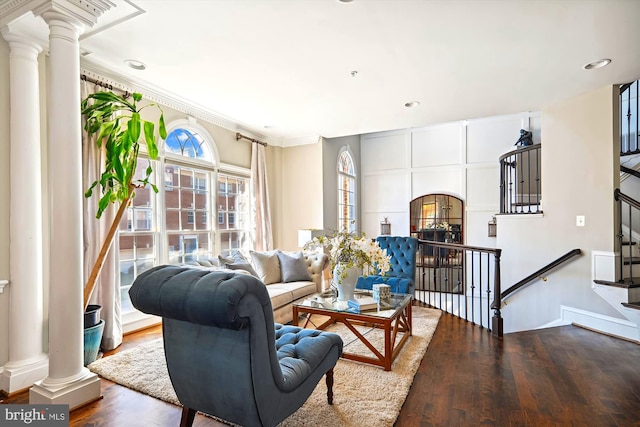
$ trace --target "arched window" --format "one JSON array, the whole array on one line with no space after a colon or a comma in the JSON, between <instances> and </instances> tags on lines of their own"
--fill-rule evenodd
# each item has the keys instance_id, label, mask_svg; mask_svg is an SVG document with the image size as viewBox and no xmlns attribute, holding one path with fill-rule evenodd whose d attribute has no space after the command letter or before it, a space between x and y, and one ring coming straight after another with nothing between
<instances>
[{"instance_id":1,"label":"arched window","mask_svg":"<svg viewBox=\"0 0 640 427\"><path fill-rule=\"evenodd\" d=\"M338 158L338 187L337 191L338 197L338 230L347 230L350 232L355 232L357 228L356 219L356 173L353 158L347 146L342 148Z\"/></svg>"},{"instance_id":2,"label":"arched window","mask_svg":"<svg viewBox=\"0 0 640 427\"><path fill-rule=\"evenodd\" d=\"M192 119L175 121L167 126L168 133L167 140L159 142L159 157L152 163L141 150L135 177L144 175L147 167L151 166L154 172L151 180L157 188L157 194L151 186L137 190L134 198L120 224L118 240L118 252L120 272L120 284L123 321L127 322L127 313L136 316L128 296L128 291L137 275L159 264L179 264L212 257L216 250L215 234L217 225L215 200L216 192L215 182L217 165L215 143L206 130Z\"/></svg>"},{"instance_id":3,"label":"arched window","mask_svg":"<svg viewBox=\"0 0 640 427\"><path fill-rule=\"evenodd\" d=\"M176 128L167 137L165 144L165 151L187 157L196 158L203 158L207 159L211 157L207 155L204 152L209 150L204 140L199 134L183 128Z\"/></svg>"},{"instance_id":4,"label":"arched window","mask_svg":"<svg viewBox=\"0 0 640 427\"><path fill-rule=\"evenodd\" d=\"M212 198L215 193L212 189L214 174L214 164L211 153L213 142L204 129L196 129L193 122L170 129L165 141L163 161L164 165L164 205L162 210L164 214L163 229L165 245L166 261L171 264L181 264L212 257L214 252L214 227L211 222L212 214Z\"/></svg>"}]
</instances>

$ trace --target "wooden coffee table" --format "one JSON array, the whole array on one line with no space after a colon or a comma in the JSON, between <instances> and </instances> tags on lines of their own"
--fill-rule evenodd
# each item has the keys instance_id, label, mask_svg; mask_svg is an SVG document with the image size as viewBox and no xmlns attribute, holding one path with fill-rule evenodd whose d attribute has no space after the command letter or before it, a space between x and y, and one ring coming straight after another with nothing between
<instances>
[{"instance_id":1,"label":"wooden coffee table","mask_svg":"<svg viewBox=\"0 0 640 427\"><path fill-rule=\"evenodd\" d=\"M372 352L375 357L366 356L344 352L342 357L348 359L383 367L386 371L390 371L393 362L412 333L412 326L411 307L412 297L408 294L392 294L390 309L356 313L348 310L345 302L336 301L329 298L322 298L319 294L310 297L302 302L293 304L293 325L297 327L300 314L308 314L303 327L308 327L311 315L315 314L328 317L322 324L315 326L316 329L322 330L334 323L342 323ZM381 328L384 332L384 349L380 352L355 326L357 325L367 325L373 328Z\"/></svg>"}]
</instances>

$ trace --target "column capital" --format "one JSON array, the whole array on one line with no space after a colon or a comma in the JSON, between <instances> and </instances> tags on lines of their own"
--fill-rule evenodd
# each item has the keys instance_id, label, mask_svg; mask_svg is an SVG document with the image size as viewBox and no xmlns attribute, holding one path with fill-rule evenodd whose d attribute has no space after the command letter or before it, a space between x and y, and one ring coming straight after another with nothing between
<instances>
[{"instance_id":1,"label":"column capital","mask_svg":"<svg viewBox=\"0 0 640 427\"><path fill-rule=\"evenodd\" d=\"M0 28L0 33L4 39L8 42L13 54L14 48L21 48L30 51L35 58L43 49L44 44L31 34L26 33L22 31L17 31L13 29L11 25L10 25Z\"/></svg>"},{"instance_id":2,"label":"column capital","mask_svg":"<svg viewBox=\"0 0 640 427\"><path fill-rule=\"evenodd\" d=\"M105 12L116 5L108 0L48 0L33 9L34 15L43 17L48 22L52 19L61 20L68 22L77 26L92 27L97 23L97 19Z\"/></svg>"},{"instance_id":3,"label":"column capital","mask_svg":"<svg viewBox=\"0 0 640 427\"><path fill-rule=\"evenodd\" d=\"M46 23L40 18L35 16L28 10L19 9L2 14L4 9L0 8L0 33L4 39L11 43L12 42L20 43L24 45L38 45L38 53L48 45L48 29ZM23 4L18 0L14 0L12 3Z\"/></svg>"},{"instance_id":4,"label":"column capital","mask_svg":"<svg viewBox=\"0 0 640 427\"><path fill-rule=\"evenodd\" d=\"M97 19L108 10L116 6L115 3L108 0L9 0L4 2L0 2L0 27L1 27L25 15L43 16L47 12L56 12L60 14L59 18L64 17L65 20L72 21L78 26L92 27L97 23Z\"/></svg>"}]
</instances>

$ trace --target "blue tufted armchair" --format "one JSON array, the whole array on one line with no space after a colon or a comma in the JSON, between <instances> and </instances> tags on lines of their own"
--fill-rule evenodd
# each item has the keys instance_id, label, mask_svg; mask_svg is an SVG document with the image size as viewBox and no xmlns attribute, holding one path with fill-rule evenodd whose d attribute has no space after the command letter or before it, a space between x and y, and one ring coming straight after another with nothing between
<instances>
[{"instance_id":1,"label":"blue tufted armchair","mask_svg":"<svg viewBox=\"0 0 640 427\"><path fill-rule=\"evenodd\" d=\"M129 292L133 305L143 312L162 316L164 347L169 375L177 396L183 406L181 426L191 426L197 410L242 426L275 426L303 405L322 377L326 374L328 403L332 404L333 368L342 353L343 342L337 334L274 324L271 303L264 284L255 277L232 272L216 271L180 266L160 266L139 274Z\"/></svg>"},{"instance_id":2,"label":"blue tufted armchair","mask_svg":"<svg viewBox=\"0 0 640 427\"><path fill-rule=\"evenodd\" d=\"M418 240L413 237L387 236L380 236L375 239L381 248L387 250L387 254L391 256L390 269L385 276L373 275L358 278L355 288L372 290L373 284L383 283L390 286L393 293L407 293L413 295L415 291L416 254L417 250Z\"/></svg>"}]
</instances>

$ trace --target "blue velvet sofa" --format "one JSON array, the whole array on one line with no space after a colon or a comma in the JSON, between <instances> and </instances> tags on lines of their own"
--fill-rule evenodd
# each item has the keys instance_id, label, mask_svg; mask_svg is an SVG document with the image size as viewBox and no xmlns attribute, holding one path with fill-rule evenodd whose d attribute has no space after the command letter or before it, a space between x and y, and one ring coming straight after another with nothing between
<instances>
[{"instance_id":1,"label":"blue velvet sofa","mask_svg":"<svg viewBox=\"0 0 640 427\"><path fill-rule=\"evenodd\" d=\"M163 335L166 361L172 384L183 407L181 426L191 426L197 410L242 426L275 426L294 412L305 402L326 373L328 402L332 404L333 368L342 353L343 342L337 334L274 324L271 302L264 284L255 277L230 271L215 271L184 266L159 266L140 274L134 282L129 292L133 304L138 310L163 317Z\"/></svg>"}]
</instances>

